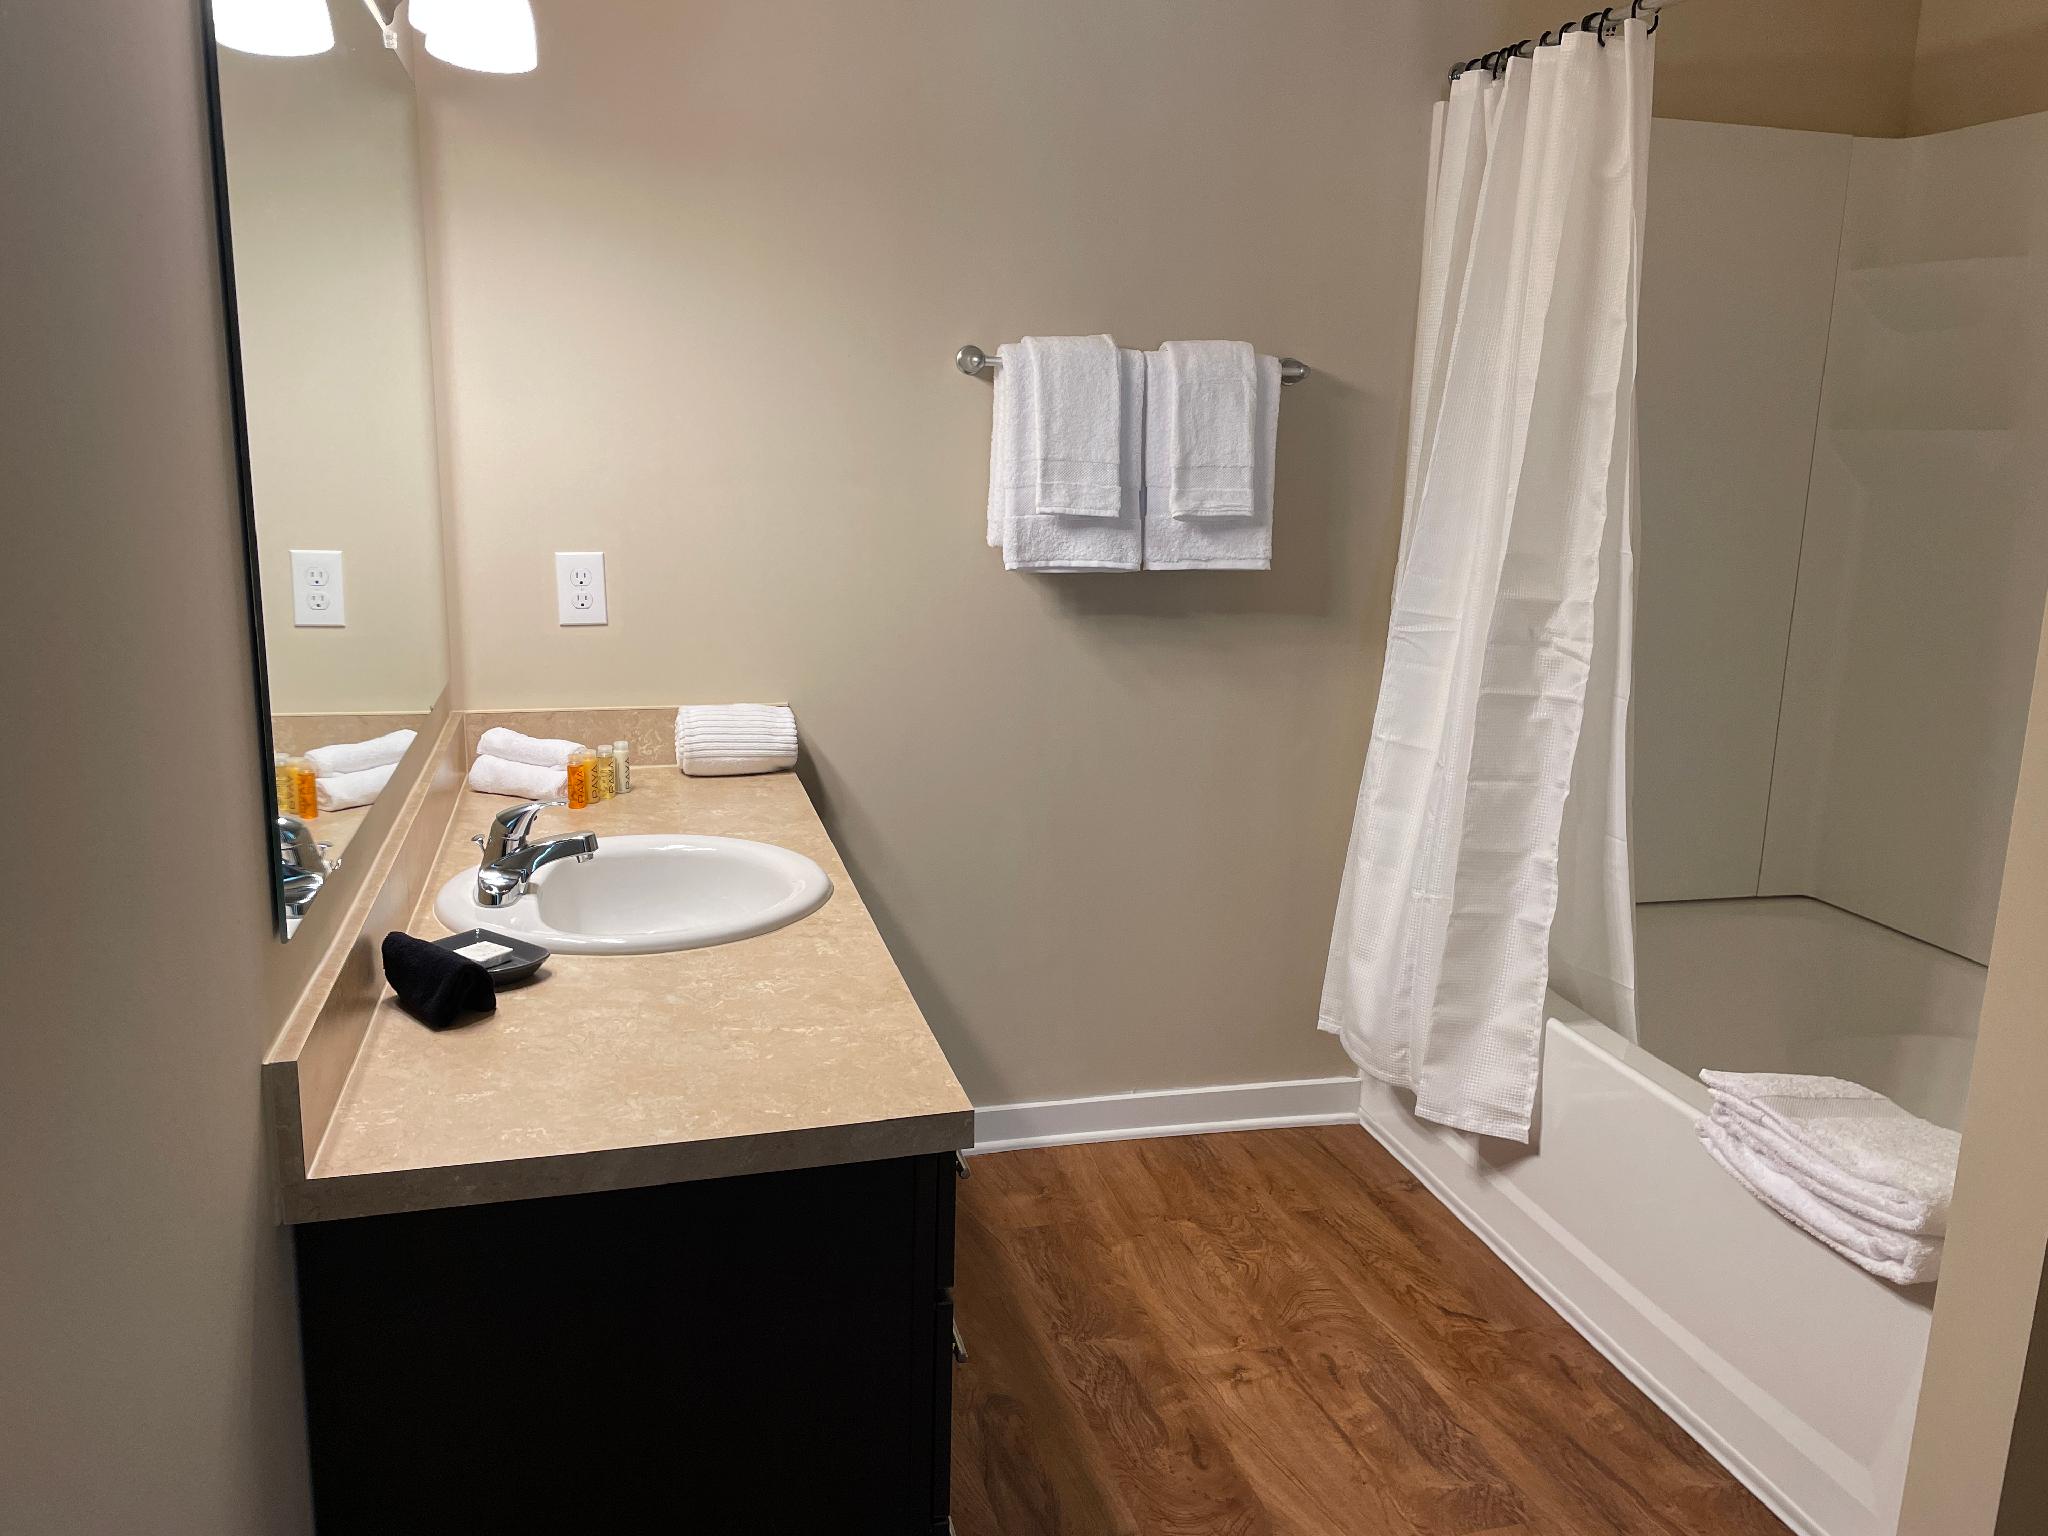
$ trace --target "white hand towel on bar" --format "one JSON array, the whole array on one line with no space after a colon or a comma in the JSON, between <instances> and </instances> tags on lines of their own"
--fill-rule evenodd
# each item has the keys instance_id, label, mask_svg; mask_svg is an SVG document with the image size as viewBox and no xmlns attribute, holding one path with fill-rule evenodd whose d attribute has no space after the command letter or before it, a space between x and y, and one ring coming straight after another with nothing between
<instances>
[{"instance_id":1,"label":"white hand towel on bar","mask_svg":"<svg viewBox=\"0 0 2048 1536\"><path fill-rule=\"evenodd\" d=\"M565 768L571 753L583 749L582 744L564 739L537 738L503 727L493 727L484 732L478 743L478 755L545 768Z\"/></svg>"},{"instance_id":2,"label":"white hand towel on bar","mask_svg":"<svg viewBox=\"0 0 2048 1536\"><path fill-rule=\"evenodd\" d=\"M1727 1118L1716 1111L1700 1121L1698 1131L1704 1146L1717 1162L1762 1203L1845 1258L1881 1278L1902 1284L1918 1284L1936 1279L1944 1250L1943 1239L1912 1236L1862 1220L1817 1194L1744 1142L1733 1130Z\"/></svg>"},{"instance_id":3,"label":"white hand towel on bar","mask_svg":"<svg viewBox=\"0 0 2048 1536\"><path fill-rule=\"evenodd\" d=\"M1914 1116L1884 1096L1855 1083L1829 1077L1782 1074L1743 1074L1708 1070L1699 1075L1713 1095L1716 1111L1738 1116L1750 1142L1820 1196L1881 1225L1919 1236L1944 1232L1960 1146L1960 1134Z\"/></svg>"},{"instance_id":4,"label":"white hand towel on bar","mask_svg":"<svg viewBox=\"0 0 2048 1536\"><path fill-rule=\"evenodd\" d=\"M1092 515L1049 515L1042 512L1036 462L1035 366L1030 352L1019 343L1001 346L994 390L987 531L988 544L1003 550L1006 569L1046 573L1138 570L1142 555L1142 498L1145 371L1141 354L1125 349L1116 350L1120 399L1118 512L1114 518Z\"/></svg>"},{"instance_id":5,"label":"white hand towel on bar","mask_svg":"<svg viewBox=\"0 0 2048 1536\"><path fill-rule=\"evenodd\" d=\"M395 763L333 775L316 775L316 792L319 809L323 811L336 811L374 803L387 785L396 767Z\"/></svg>"},{"instance_id":6,"label":"white hand towel on bar","mask_svg":"<svg viewBox=\"0 0 2048 1536\"><path fill-rule=\"evenodd\" d=\"M1241 341L1166 342L1160 349L1167 395L1168 459L1171 475L1168 511L1175 517L1227 516L1248 517L1254 514L1254 449L1258 396L1258 365L1251 345Z\"/></svg>"},{"instance_id":7,"label":"white hand towel on bar","mask_svg":"<svg viewBox=\"0 0 2048 1536\"><path fill-rule=\"evenodd\" d=\"M1145 354L1148 376L1146 395L1146 484L1143 521L1143 564L1151 570L1229 569L1238 570L1271 569L1274 479L1281 378L1278 358L1261 355L1255 359L1255 414L1251 422L1253 467L1251 510L1248 516L1176 515L1172 512L1174 484L1171 369L1164 350Z\"/></svg>"},{"instance_id":8,"label":"white hand towel on bar","mask_svg":"<svg viewBox=\"0 0 2048 1536\"><path fill-rule=\"evenodd\" d=\"M318 778L329 778L396 765L417 736L410 729L402 729L368 740L315 747L304 754Z\"/></svg>"},{"instance_id":9,"label":"white hand towel on bar","mask_svg":"<svg viewBox=\"0 0 2048 1536\"><path fill-rule=\"evenodd\" d=\"M797 758L799 738L793 712L785 705L738 704L721 706L686 706L678 710L676 725L677 762L682 772L692 776L724 776L771 772L793 768Z\"/></svg>"},{"instance_id":10,"label":"white hand towel on bar","mask_svg":"<svg viewBox=\"0 0 2048 1536\"><path fill-rule=\"evenodd\" d=\"M1025 337L1021 343L1033 398L1036 511L1042 515L1117 518L1122 508L1123 397L1118 350L1108 334L1083 337Z\"/></svg>"},{"instance_id":11,"label":"white hand towel on bar","mask_svg":"<svg viewBox=\"0 0 2048 1536\"><path fill-rule=\"evenodd\" d=\"M474 762L468 776L468 785L473 790L531 800L558 798L566 791L566 769L513 761L481 753Z\"/></svg>"}]
</instances>

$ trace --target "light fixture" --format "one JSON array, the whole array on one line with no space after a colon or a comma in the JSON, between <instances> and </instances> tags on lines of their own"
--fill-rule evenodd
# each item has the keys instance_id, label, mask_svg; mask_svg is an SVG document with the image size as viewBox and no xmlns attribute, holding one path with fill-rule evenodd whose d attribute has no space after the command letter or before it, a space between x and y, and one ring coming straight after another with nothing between
<instances>
[{"instance_id":1,"label":"light fixture","mask_svg":"<svg viewBox=\"0 0 2048 1536\"><path fill-rule=\"evenodd\" d=\"M530 72L537 67L537 37L530 0L408 0L407 13L412 26L424 36L427 52L446 63L474 71L505 74Z\"/></svg>"},{"instance_id":2,"label":"light fixture","mask_svg":"<svg viewBox=\"0 0 2048 1536\"><path fill-rule=\"evenodd\" d=\"M215 35L219 44L245 53L281 57L301 57L324 53L334 45L334 35L326 0L211 0Z\"/></svg>"}]
</instances>

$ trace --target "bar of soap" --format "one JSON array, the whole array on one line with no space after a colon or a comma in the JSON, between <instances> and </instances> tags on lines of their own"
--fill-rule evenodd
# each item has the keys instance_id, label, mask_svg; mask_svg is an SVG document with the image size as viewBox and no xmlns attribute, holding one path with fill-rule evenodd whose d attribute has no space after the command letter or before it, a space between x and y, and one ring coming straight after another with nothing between
<instances>
[{"instance_id":1,"label":"bar of soap","mask_svg":"<svg viewBox=\"0 0 2048 1536\"><path fill-rule=\"evenodd\" d=\"M485 964L511 953L511 947L485 940L480 940L453 950L456 954L480 964Z\"/></svg>"}]
</instances>

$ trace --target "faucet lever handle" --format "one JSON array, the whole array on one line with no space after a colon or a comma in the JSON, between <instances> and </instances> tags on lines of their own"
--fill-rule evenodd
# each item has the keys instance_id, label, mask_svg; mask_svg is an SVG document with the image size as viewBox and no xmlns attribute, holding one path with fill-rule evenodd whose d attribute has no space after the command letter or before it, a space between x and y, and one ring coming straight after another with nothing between
<instances>
[{"instance_id":1,"label":"faucet lever handle","mask_svg":"<svg viewBox=\"0 0 2048 1536\"><path fill-rule=\"evenodd\" d=\"M567 800L556 798L528 802L505 810L494 817L489 834L475 839L485 850L487 857L494 858L522 847L535 820L546 809L566 806Z\"/></svg>"}]
</instances>

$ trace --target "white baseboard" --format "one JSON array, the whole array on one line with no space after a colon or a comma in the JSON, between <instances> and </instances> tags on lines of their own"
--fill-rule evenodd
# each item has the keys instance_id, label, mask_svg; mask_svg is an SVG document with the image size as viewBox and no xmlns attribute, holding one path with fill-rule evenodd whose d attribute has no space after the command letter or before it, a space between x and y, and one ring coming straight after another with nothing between
<instances>
[{"instance_id":1,"label":"white baseboard","mask_svg":"<svg viewBox=\"0 0 2048 1536\"><path fill-rule=\"evenodd\" d=\"M1358 1123L1360 1115L1360 1082L1353 1076L1173 1089L982 1107L976 1110L976 1144L969 1154L1055 1145L1307 1125Z\"/></svg>"}]
</instances>

